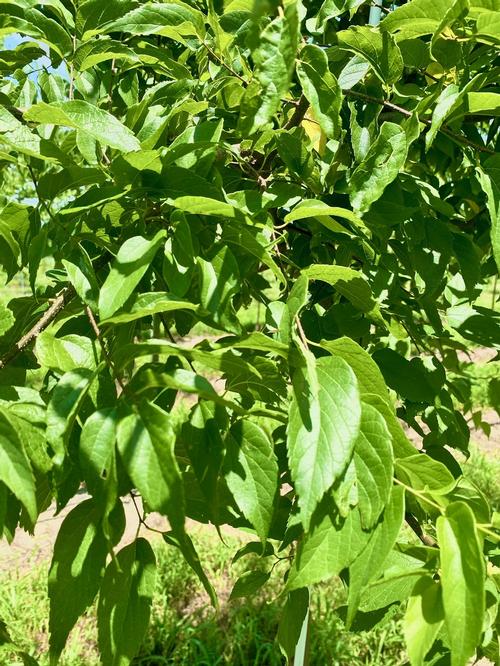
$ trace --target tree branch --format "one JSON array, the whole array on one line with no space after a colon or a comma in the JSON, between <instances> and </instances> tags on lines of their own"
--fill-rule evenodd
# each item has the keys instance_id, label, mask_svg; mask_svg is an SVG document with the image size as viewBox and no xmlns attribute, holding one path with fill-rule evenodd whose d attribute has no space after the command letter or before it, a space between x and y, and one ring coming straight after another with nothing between
<instances>
[{"instance_id":1,"label":"tree branch","mask_svg":"<svg viewBox=\"0 0 500 666\"><path fill-rule=\"evenodd\" d=\"M293 128L298 126L303 120L309 106L309 102L303 94L301 96L296 106L293 114L284 127L285 130L289 130Z\"/></svg>"},{"instance_id":2,"label":"tree branch","mask_svg":"<svg viewBox=\"0 0 500 666\"><path fill-rule=\"evenodd\" d=\"M374 97L357 91L349 90L343 90L343 93L347 96L353 97L372 103L378 104L383 106L386 108L399 113L409 118L414 114L412 112L387 100ZM470 140L466 137L460 134L454 132L445 126L441 126L439 131L456 140L459 142L469 146L480 152L491 154L495 154L494 150L476 143ZM430 127L433 122L429 119L420 119L421 122Z\"/></svg>"},{"instance_id":3,"label":"tree branch","mask_svg":"<svg viewBox=\"0 0 500 666\"><path fill-rule=\"evenodd\" d=\"M52 304L35 325L10 348L0 359L0 370L4 369L6 365L13 361L27 346L37 338L39 334L49 326L63 309L75 296L75 291L71 285L63 289L53 301Z\"/></svg>"}]
</instances>

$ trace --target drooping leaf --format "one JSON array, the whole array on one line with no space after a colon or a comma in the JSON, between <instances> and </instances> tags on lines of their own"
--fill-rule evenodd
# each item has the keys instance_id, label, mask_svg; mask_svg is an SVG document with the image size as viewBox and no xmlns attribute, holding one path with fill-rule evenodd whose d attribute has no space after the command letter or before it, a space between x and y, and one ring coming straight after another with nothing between
<instances>
[{"instance_id":1,"label":"drooping leaf","mask_svg":"<svg viewBox=\"0 0 500 666\"><path fill-rule=\"evenodd\" d=\"M49 622L51 663L57 663L69 633L78 619L92 603L97 593L105 566L108 547L101 525L101 508L94 500L88 499L76 506L65 518L57 536L49 575L48 588L50 604L50 618ZM117 513L115 544L124 528L123 510L120 504Z\"/></svg>"},{"instance_id":2,"label":"drooping leaf","mask_svg":"<svg viewBox=\"0 0 500 666\"><path fill-rule=\"evenodd\" d=\"M363 529L370 529L377 521L388 500L391 491L393 467L392 460L392 446L391 437L383 417L373 406L363 402L359 435L354 446L354 462L357 480L358 504Z\"/></svg>"},{"instance_id":3,"label":"drooping leaf","mask_svg":"<svg viewBox=\"0 0 500 666\"><path fill-rule=\"evenodd\" d=\"M238 506L247 519L251 522L261 540L266 541L273 514L275 497L278 487L278 465L271 443L263 430L253 423L241 420L230 429L226 444L227 451L224 463L225 478Z\"/></svg>"},{"instance_id":4,"label":"drooping leaf","mask_svg":"<svg viewBox=\"0 0 500 666\"><path fill-rule=\"evenodd\" d=\"M498 267L500 267L500 157L496 156L492 156L485 161L482 169L478 169L479 180L487 198L487 202L491 223L491 241L493 250L493 254Z\"/></svg>"},{"instance_id":5,"label":"drooping leaf","mask_svg":"<svg viewBox=\"0 0 500 666\"><path fill-rule=\"evenodd\" d=\"M175 437L168 414L156 405L145 402L139 402L134 411L119 422L117 433L118 449L124 466L132 481L143 497L150 509L167 516L174 531L183 531L184 521L184 507L182 481L179 469L173 453Z\"/></svg>"},{"instance_id":6,"label":"drooping leaf","mask_svg":"<svg viewBox=\"0 0 500 666\"><path fill-rule=\"evenodd\" d=\"M136 655L140 647L148 626L156 574L156 561L154 553L148 541L142 538L138 538L120 551L107 567L100 590L97 616L99 643L102 660L111 666L127 666Z\"/></svg>"},{"instance_id":7,"label":"drooping leaf","mask_svg":"<svg viewBox=\"0 0 500 666\"><path fill-rule=\"evenodd\" d=\"M297 3L291 2L286 4L283 12L264 27L259 39L257 47L251 52L255 63L255 76L260 85L258 89L248 88L243 98L241 108L242 114L240 118L242 128L250 134L260 127L265 126L276 112L281 98L287 94L299 41L299 19Z\"/></svg>"},{"instance_id":8,"label":"drooping leaf","mask_svg":"<svg viewBox=\"0 0 500 666\"><path fill-rule=\"evenodd\" d=\"M97 500L103 502L105 517L114 505L118 494L116 475L116 448L117 412L114 408L94 412L84 423L80 437L79 458L83 476L89 493ZM107 533L106 523L103 530Z\"/></svg>"},{"instance_id":9,"label":"drooping leaf","mask_svg":"<svg viewBox=\"0 0 500 666\"><path fill-rule=\"evenodd\" d=\"M444 516L439 517L436 524L438 541L440 548L442 593L445 624L447 628L451 649L451 666L465 666L474 653L482 632L485 603L484 581L485 569L481 544L477 534L474 516L470 508L463 502L458 501L449 505Z\"/></svg>"},{"instance_id":10,"label":"drooping leaf","mask_svg":"<svg viewBox=\"0 0 500 666\"><path fill-rule=\"evenodd\" d=\"M9 419L9 414L0 407L0 480L24 506L31 520L35 522L38 513L37 508L34 477L24 450L18 433Z\"/></svg>"},{"instance_id":11,"label":"drooping leaf","mask_svg":"<svg viewBox=\"0 0 500 666\"><path fill-rule=\"evenodd\" d=\"M52 394L47 410L47 423L46 436L55 453L54 463L60 464L63 459L68 439L82 403L90 388L94 374L91 370L81 368L65 373L60 379Z\"/></svg>"},{"instance_id":12,"label":"drooping leaf","mask_svg":"<svg viewBox=\"0 0 500 666\"><path fill-rule=\"evenodd\" d=\"M379 577L383 569L384 564L398 537L404 520L405 496L403 487L392 486L391 495L380 521L364 549L351 565L349 569L349 586L348 603L347 626L351 625L359 606L363 589L373 580Z\"/></svg>"},{"instance_id":13,"label":"drooping leaf","mask_svg":"<svg viewBox=\"0 0 500 666\"><path fill-rule=\"evenodd\" d=\"M297 63L297 72L304 94L309 102L320 127L328 138L335 138L338 133L340 122L339 114L341 103L341 95L340 88L336 79L329 69L326 54L316 45L307 45L301 50L299 59Z\"/></svg>"},{"instance_id":14,"label":"drooping leaf","mask_svg":"<svg viewBox=\"0 0 500 666\"><path fill-rule=\"evenodd\" d=\"M351 369L342 359L333 357L324 357L309 366L308 371L300 382L295 382L288 426L288 457L293 480L298 494L303 525L308 528L315 508L324 495L345 470L352 455L355 440L358 434L361 415L361 405L356 377Z\"/></svg>"},{"instance_id":15,"label":"drooping leaf","mask_svg":"<svg viewBox=\"0 0 500 666\"><path fill-rule=\"evenodd\" d=\"M280 648L290 663L294 663L298 666L304 666L307 658L307 642L309 623L309 612L310 594L307 588L290 591L281 615L277 638Z\"/></svg>"},{"instance_id":16,"label":"drooping leaf","mask_svg":"<svg viewBox=\"0 0 500 666\"><path fill-rule=\"evenodd\" d=\"M391 406L388 390L382 374L377 365L370 356L363 348L350 338L345 337L335 340L323 340L320 345L332 354L341 357L347 362L354 372L357 378L361 397L363 398L365 394L376 394L386 403Z\"/></svg>"},{"instance_id":17,"label":"drooping leaf","mask_svg":"<svg viewBox=\"0 0 500 666\"><path fill-rule=\"evenodd\" d=\"M301 541L287 581L287 590L291 591L317 583L337 575L352 563L359 554L366 546L370 537L370 533L362 529L359 512L355 509L348 514L346 519L339 522L335 521L328 515L317 525L313 527L310 533Z\"/></svg>"},{"instance_id":18,"label":"drooping leaf","mask_svg":"<svg viewBox=\"0 0 500 666\"><path fill-rule=\"evenodd\" d=\"M270 578L270 573L259 571L248 571L241 575L236 581L231 592L230 599L234 599L251 596L257 592Z\"/></svg>"},{"instance_id":19,"label":"drooping leaf","mask_svg":"<svg viewBox=\"0 0 500 666\"><path fill-rule=\"evenodd\" d=\"M443 623L444 616L441 587L439 583L435 582L431 576L422 576L416 583L408 604L404 620L404 631L406 644L412 666L422 666L426 656L433 644Z\"/></svg>"},{"instance_id":20,"label":"drooping leaf","mask_svg":"<svg viewBox=\"0 0 500 666\"><path fill-rule=\"evenodd\" d=\"M162 534L164 539L168 544L178 547L186 561L196 574L203 585L208 594L213 606L217 609L218 605L217 595L215 590L204 570L198 554L192 541L187 533L177 534L171 532Z\"/></svg>"}]
</instances>

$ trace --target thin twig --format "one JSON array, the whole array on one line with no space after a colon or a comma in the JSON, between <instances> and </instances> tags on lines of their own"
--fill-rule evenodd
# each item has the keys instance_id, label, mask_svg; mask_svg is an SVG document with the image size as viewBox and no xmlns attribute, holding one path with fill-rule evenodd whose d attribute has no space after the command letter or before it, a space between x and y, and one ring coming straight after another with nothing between
<instances>
[{"instance_id":1,"label":"thin twig","mask_svg":"<svg viewBox=\"0 0 500 666\"><path fill-rule=\"evenodd\" d=\"M73 63L74 57L71 58L70 71L70 80L69 91L68 95L70 101L74 99L74 67ZM76 49L76 36L73 36L73 56L74 56Z\"/></svg>"},{"instance_id":2,"label":"thin twig","mask_svg":"<svg viewBox=\"0 0 500 666\"><path fill-rule=\"evenodd\" d=\"M107 349L99 327L91 308L87 306L86 311L89 321L94 332L99 342L105 359L107 364L111 370L121 392L125 392L125 386L121 378L116 371L116 369Z\"/></svg>"},{"instance_id":3,"label":"thin twig","mask_svg":"<svg viewBox=\"0 0 500 666\"><path fill-rule=\"evenodd\" d=\"M217 60L219 64L234 76L237 77L246 87L249 83L239 74L234 70L218 55L215 52L207 43L203 41L202 44L206 49L211 56Z\"/></svg>"},{"instance_id":4,"label":"thin twig","mask_svg":"<svg viewBox=\"0 0 500 666\"><path fill-rule=\"evenodd\" d=\"M414 114L410 111L385 99L381 99L357 91L349 90L343 90L343 93L347 96L355 97L371 103L379 104L391 110L399 113L409 118ZM471 147L480 152L491 154L495 154L494 150L476 143L464 136L454 132L445 126L440 126L439 131L460 142ZM432 126L432 121L429 119L418 119L427 126Z\"/></svg>"},{"instance_id":5,"label":"thin twig","mask_svg":"<svg viewBox=\"0 0 500 666\"><path fill-rule=\"evenodd\" d=\"M39 189L38 182L32 167L28 162L27 166L31 176L37 196L39 203L44 207L52 221L57 221L51 210L49 206L45 200L41 195Z\"/></svg>"},{"instance_id":6,"label":"thin twig","mask_svg":"<svg viewBox=\"0 0 500 666\"><path fill-rule=\"evenodd\" d=\"M136 500L134 494L130 491L130 495L137 514L139 522L139 526L137 532L138 535L141 526L144 526L148 530L162 535L163 536L165 532L152 527L147 524L145 520L143 514L142 517L137 505Z\"/></svg>"},{"instance_id":7,"label":"thin twig","mask_svg":"<svg viewBox=\"0 0 500 666\"><path fill-rule=\"evenodd\" d=\"M416 519L412 514L408 513L405 516L405 520L407 524L412 530L424 545L432 547L436 547L437 543L431 536L427 535L423 532L422 528Z\"/></svg>"},{"instance_id":8,"label":"thin twig","mask_svg":"<svg viewBox=\"0 0 500 666\"><path fill-rule=\"evenodd\" d=\"M71 285L63 289L53 301L52 304L44 314L30 330L12 347L0 358L0 370L2 370L7 364L11 362L32 342L38 337L39 334L49 326L63 309L75 296L75 291Z\"/></svg>"}]
</instances>

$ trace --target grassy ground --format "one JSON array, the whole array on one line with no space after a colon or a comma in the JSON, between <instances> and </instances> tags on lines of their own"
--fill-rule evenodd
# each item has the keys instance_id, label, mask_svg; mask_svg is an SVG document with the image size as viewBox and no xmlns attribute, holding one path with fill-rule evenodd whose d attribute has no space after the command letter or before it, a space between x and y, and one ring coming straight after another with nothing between
<instances>
[{"instance_id":1,"label":"grassy ground","mask_svg":"<svg viewBox=\"0 0 500 666\"><path fill-rule=\"evenodd\" d=\"M464 475L476 484L483 492L495 511L500 511L500 458L493 458L485 454L475 447L471 447L471 457L463 466Z\"/></svg>"},{"instance_id":2,"label":"grassy ground","mask_svg":"<svg viewBox=\"0 0 500 666\"><path fill-rule=\"evenodd\" d=\"M205 565L217 589L221 603L219 612L212 609L194 574L174 549L162 545L157 548L159 568L150 629L135 665L152 666L171 664L190 666L212 666L228 664L235 666L276 666L284 663L275 640L282 600L276 597L280 586L279 577L284 573L277 567L273 575L273 582L266 594L247 600L227 601L234 581L244 569L260 566L257 562L241 561L232 566L230 559L238 544L237 538L226 538L227 546L212 536L202 535L195 539ZM311 633L311 664L393 666L405 663L400 627L397 620L390 620L370 632L351 634L345 631L343 624L333 610L344 601L341 583L335 581L314 591ZM11 637L26 651L40 659L40 665L46 666L48 602L46 591L47 564L37 566L23 574L8 573L0 578L0 616L11 630ZM72 632L61 662L62 666L97 666L95 607L93 607ZM14 655L0 653L0 664L16 664Z\"/></svg>"}]
</instances>

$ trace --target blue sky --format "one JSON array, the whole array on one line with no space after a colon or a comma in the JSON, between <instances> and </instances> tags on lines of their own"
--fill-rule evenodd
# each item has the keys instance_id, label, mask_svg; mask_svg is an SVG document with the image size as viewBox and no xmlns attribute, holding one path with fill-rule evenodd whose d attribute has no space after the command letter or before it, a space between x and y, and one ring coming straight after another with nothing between
<instances>
[{"instance_id":1,"label":"blue sky","mask_svg":"<svg viewBox=\"0 0 500 666\"><path fill-rule=\"evenodd\" d=\"M56 68L52 67L49 57L46 55L31 63L32 69L37 70L45 66L49 72L58 74L64 78L69 79L68 71L65 62L63 62ZM28 41L35 42L47 53L50 51L47 45L31 37L23 36L17 33L4 36L4 45L6 49L11 50L15 49L20 43ZM37 72L33 72L29 77L36 81L37 77Z\"/></svg>"}]
</instances>

